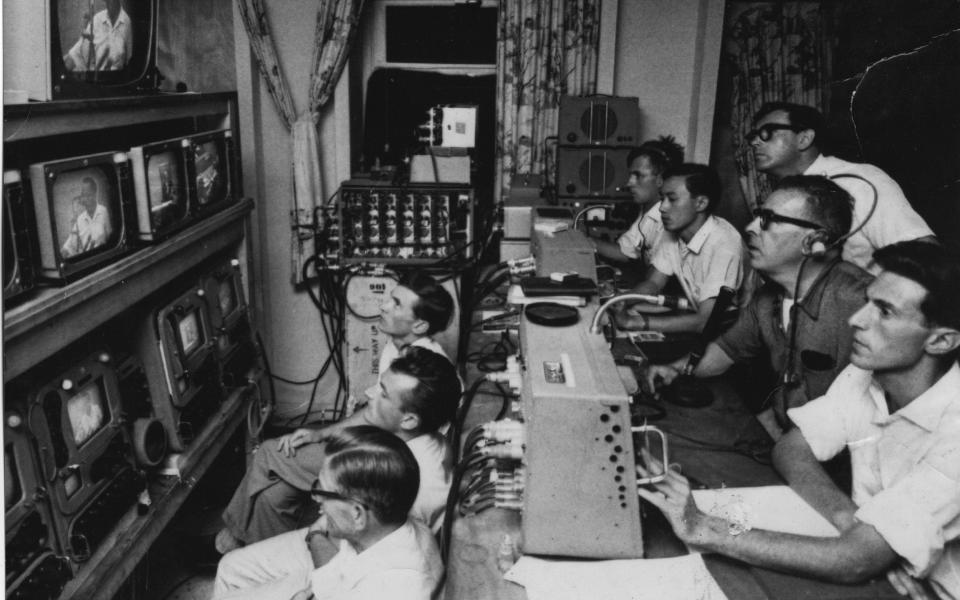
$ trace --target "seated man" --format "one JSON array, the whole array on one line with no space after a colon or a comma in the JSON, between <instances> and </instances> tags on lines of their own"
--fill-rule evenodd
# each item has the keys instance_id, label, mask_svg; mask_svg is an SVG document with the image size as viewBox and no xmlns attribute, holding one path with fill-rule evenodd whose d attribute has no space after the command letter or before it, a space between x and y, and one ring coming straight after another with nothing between
<instances>
[{"instance_id":1,"label":"seated man","mask_svg":"<svg viewBox=\"0 0 960 600\"><path fill-rule=\"evenodd\" d=\"M214 599L288 600L292 598L341 600L389 598L428 600L442 577L443 566L433 533L422 522L408 516L418 492L419 472L417 461L406 444L395 436L377 427L360 425L346 428L328 436L324 445L323 458L311 491L313 498L320 506L320 518L308 528L279 535L228 554L221 559L215 584ZM331 558L327 549L332 541L338 545L338 552Z\"/></svg>"},{"instance_id":2,"label":"seated man","mask_svg":"<svg viewBox=\"0 0 960 600\"><path fill-rule=\"evenodd\" d=\"M592 239L596 251L602 257L615 262L627 262L640 259L645 267L649 264L651 253L664 230L660 214L660 195L664 180L663 175L668 168L683 163L683 148L670 136L645 142L627 155L627 165L629 169L629 179L627 185L631 193L633 201L639 206L640 215L622 235L614 242L596 239Z\"/></svg>"},{"instance_id":3,"label":"seated man","mask_svg":"<svg viewBox=\"0 0 960 600\"><path fill-rule=\"evenodd\" d=\"M916 239L933 240L933 233L927 224L910 205L899 185L886 173L873 165L847 162L839 158L821 154L821 140L825 127L823 115L813 107L783 102L770 102L761 106L754 118L754 130L747 135L747 141L752 145L758 170L777 178L797 174L820 175L832 178L854 198L854 212L853 227L858 229L844 245L843 258L874 274L878 269L871 258L875 249L897 242Z\"/></svg>"},{"instance_id":4,"label":"seated man","mask_svg":"<svg viewBox=\"0 0 960 600\"><path fill-rule=\"evenodd\" d=\"M837 375L848 364L853 332L846 325L848 319L862 304L863 292L873 278L861 269L840 259L844 234L849 230L852 217L852 201L849 195L834 182L818 176L790 176L781 180L745 229L751 268L765 279L733 326L708 346L692 374L697 377L713 377L725 372L736 363L769 358L772 367L779 376L779 385L769 393L761 409L772 408L775 421L768 412L761 413L761 421L776 440L787 425L786 410L803 404L824 394ZM687 363L687 356L669 365L651 367L648 373L649 387L671 383Z\"/></svg>"},{"instance_id":5,"label":"seated man","mask_svg":"<svg viewBox=\"0 0 960 600\"><path fill-rule=\"evenodd\" d=\"M882 248L873 257L882 270L866 291L866 304L849 319L854 332L851 362L823 396L787 413L797 427L780 438L773 453L776 468L796 491L840 530L839 538L819 538L734 527L724 519L703 514L693 501L688 480L672 469L654 492L642 488L639 494L664 512L678 536L687 544L730 556L751 564L837 582L859 582L885 572L899 592L922 598L924 589L941 598L960 598L960 369L957 363L960 346L960 260L933 243L911 240ZM820 464L849 446L853 471L853 499L841 492L826 475Z\"/></svg>"},{"instance_id":6,"label":"seated man","mask_svg":"<svg viewBox=\"0 0 960 600\"><path fill-rule=\"evenodd\" d=\"M614 314L619 326L632 330L649 329L665 332L700 332L712 310L716 296L724 285L738 290L744 278L743 264L744 250L739 232L727 221L712 214L720 198L721 188L719 177L713 169L705 165L683 164L666 171L660 208L664 231L654 250L650 266L643 281L634 288L635 293L656 295L665 287L670 276L677 276L685 295L695 309L694 313L664 316L651 316L623 311Z\"/></svg>"},{"instance_id":7,"label":"seated man","mask_svg":"<svg viewBox=\"0 0 960 600\"><path fill-rule=\"evenodd\" d=\"M311 432L309 440L301 437L297 446L283 438L266 441L253 456L253 461L223 515L227 527L217 535L217 548L222 554L244 543L248 544L297 528L309 504L309 491L316 472L325 456L321 441L347 426L363 424L375 425L405 440L420 464L420 489L412 513L430 526L437 525L445 503L450 481L446 439L437 430L453 418L458 405L461 388L455 368L444 356L417 346L411 346L380 376L379 390L362 409L338 423Z\"/></svg>"}]
</instances>

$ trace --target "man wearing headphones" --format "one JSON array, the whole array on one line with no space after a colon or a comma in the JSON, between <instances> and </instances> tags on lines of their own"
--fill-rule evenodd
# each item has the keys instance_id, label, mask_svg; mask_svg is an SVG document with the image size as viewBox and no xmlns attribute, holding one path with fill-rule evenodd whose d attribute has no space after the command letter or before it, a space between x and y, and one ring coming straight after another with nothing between
<instances>
[{"instance_id":1,"label":"man wearing headphones","mask_svg":"<svg viewBox=\"0 0 960 600\"><path fill-rule=\"evenodd\" d=\"M865 271L840 259L841 248L851 223L851 200L849 194L831 180L818 176L794 175L782 179L746 228L747 244L751 265L765 280L732 327L709 345L693 373L697 378L720 375L734 364L769 357L772 367L780 376L778 386L768 394L759 418L775 440L789 426L785 412L823 394L836 376L848 364L852 341L847 319L862 305L864 291L872 277ZM669 365L651 367L648 377L650 386L670 384L688 362L685 357Z\"/></svg>"},{"instance_id":2,"label":"man wearing headphones","mask_svg":"<svg viewBox=\"0 0 960 600\"><path fill-rule=\"evenodd\" d=\"M776 178L800 174L826 176L832 178L854 198L853 233L843 247L842 258L876 274L877 269L872 260L874 250L895 242L916 239L933 240L933 233L921 216L916 213L905 197L899 185L882 170L872 165L847 162L836 157L823 155L820 149L824 128L824 117L813 107L783 102L772 102L762 105L754 119L754 129L746 135L747 141L753 148L757 169Z\"/></svg>"}]
</instances>

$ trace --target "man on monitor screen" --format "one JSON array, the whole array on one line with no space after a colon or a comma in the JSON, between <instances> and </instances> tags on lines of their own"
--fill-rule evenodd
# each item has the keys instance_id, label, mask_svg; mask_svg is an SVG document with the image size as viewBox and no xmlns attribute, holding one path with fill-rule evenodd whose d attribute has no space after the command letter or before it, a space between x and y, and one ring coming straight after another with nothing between
<instances>
[{"instance_id":1,"label":"man on monitor screen","mask_svg":"<svg viewBox=\"0 0 960 600\"><path fill-rule=\"evenodd\" d=\"M98 189L96 181L91 177L84 177L81 182L81 190L79 196L73 199L73 208L75 216L68 238L61 247L61 254L63 258L68 258L88 252L106 244L111 232L110 218L107 208L98 202Z\"/></svg>"},{"instance_id":2,"label":"man on monitor screen","mask_svg":"<svg viewBox=\"0 0 960 600\"><path fill-rule=\"evenodd\" d=\"M91 17L93 2L89 2L91 9L83 14L80 37L63 58L66 69L70 71L87 72L115 71L124 69L132 56L133 36L130 17L122 7L120 0L105 0L105 8Z\"/></svg>"}]
</instances>

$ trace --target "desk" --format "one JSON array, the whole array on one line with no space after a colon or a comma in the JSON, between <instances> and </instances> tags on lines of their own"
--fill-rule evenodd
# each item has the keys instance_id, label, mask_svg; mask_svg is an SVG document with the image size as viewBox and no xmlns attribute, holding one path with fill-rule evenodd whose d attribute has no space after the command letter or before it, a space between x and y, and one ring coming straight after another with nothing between
<instances>
[{"instance_id":1,"label":"desk","mask_svg":"<svg viewBox=\"0 0 960 600\"><path fill-rule=\"evenodd\" d=\"M688 437L707 443L711 447L671 436L671 462L680 462L684 473L707 487L772 485L783 483L772 468L738 452L722 451L718 447L732 448L735 442L761 441L767 434L725 381L719 379L708 382L714 394L714 402L706 408L685 408L667 404L667 416L654 424L667 431L677 431ZM504 580L496 564L496 551L505 533L516 541L520 535L520 513L501 509L490 509L470 517L457 518L453 524L444 597L448 600L526 600L525 588ZM730 600L793 598L827 599L872 598L901 598L884 579L856 586L833 585L756 568L719 556L705 556L706 565ZM646 553L649 558L681 555L686 551L657 509L646 504L643 522ZM476 425L493 419L501 406L498 398L477 396L463 430L468 432ZM486 340L471 340L471 345L482 345Z\"/></svg>"}]
</instances>

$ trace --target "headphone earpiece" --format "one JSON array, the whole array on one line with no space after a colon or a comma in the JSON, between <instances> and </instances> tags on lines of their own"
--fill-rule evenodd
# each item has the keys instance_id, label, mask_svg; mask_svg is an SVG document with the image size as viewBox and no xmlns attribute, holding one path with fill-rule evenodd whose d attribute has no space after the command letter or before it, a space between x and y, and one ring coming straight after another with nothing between
<instances>
[{"instance_id":1,"label":"headphone earpiece","mask_svg":"<svg viewBox=\"0 0 960 600\"><path fill-rule=\"evenodd\" d=\"M833 245L829 232L824 229L818 229L807 235L803 241L802 251L803 255L820 259L825 256L827 252Z\"/></svg>"}]
</instances>

